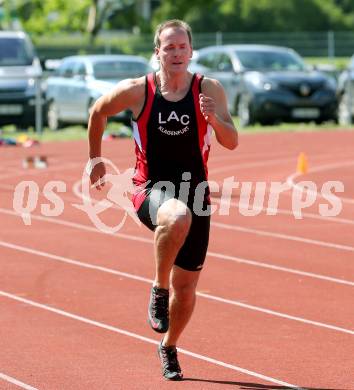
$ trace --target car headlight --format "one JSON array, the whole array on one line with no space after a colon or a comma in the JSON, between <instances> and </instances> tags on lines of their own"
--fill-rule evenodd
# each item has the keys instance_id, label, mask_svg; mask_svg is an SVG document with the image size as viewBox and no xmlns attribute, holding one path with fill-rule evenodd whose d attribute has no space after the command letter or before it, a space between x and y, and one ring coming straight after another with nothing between
<instances>
[{"instance_id":1,"label":"car headlight","mask_svg":"<svg viewBox=\"0 0 354 390\"><path fill-rule=\"evenodd\" d=\"M336 86L336 81L334 79L330 78L329 78L325 80L324 87L327 89L336 90L337 84Z\"/></svg>"},{"instance_id":2,"label":"car headlight","mask_svg":"<svg viewBox=\"0 0 354 390\"><path fill-rule=\"evenodd\" d=\"M33 78L29 78L27 82L26 94L29 95L35 95L35 79Z\"/></svg>"},{"instance_id":3,"label":"car headlight","mask_svg":"<svg viewBox=\"0 0 354 390\"><path fill-rule=\"evenodd\" d=\"M278 83L273 80L268 79L264 77L264 75L257 73L252 73L254 74L250 74L248 80L253 87L258 90L270 91L278 88Z\"/></svg>"},{"instance_id":4,"label":"car headlight","mask_svg":"<svg viewBox=\"0 0 354 390\"><path fill-rule=\"evenodd\" d=\"M263 89L267 91L273 90L278 88L278 83L277 83L274 81L264 81L263 85Z\"/></svg>"}]
</instances>

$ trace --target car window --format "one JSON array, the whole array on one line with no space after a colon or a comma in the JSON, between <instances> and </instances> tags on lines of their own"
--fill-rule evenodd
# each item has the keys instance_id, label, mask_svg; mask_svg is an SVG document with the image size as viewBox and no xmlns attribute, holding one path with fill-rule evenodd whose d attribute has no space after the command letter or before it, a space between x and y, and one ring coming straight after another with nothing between
<instances>
[{"instance_id":1,"label":"car window","mask_svg":"<svg viewBox=\"0 0 354 390\"><path fill-rule=\"evenodd\" d=\"M148 66L143 62L135 61L123 61L111 60L109 61L98 61L93 64L93 69L94 77L98 79L114 79L128 77L137 77L145 75L149 71Z\"/></svg>"},{"instance_id":2,"label":"car window","mask_svg":"<svg viewBox=\"0 0 354 390\"><path fill-rule=\"evenodd\" d=\"M85 63L81 62L77 62L75 66L73 74L74 73L76 75L85 76L87 73Z\"/></svg>"},{"instance_id":3,"label":"car window","mask_svg":"<svg viewBox=\"0 0 354 390\"><path fill-rule=\"evenodd\" d=\"M354 56L353 56L350 61L349 67L350 69L354 69Z\"/></svg>"},{"instance_id":4,"label":"car window","mask_svg":"<svg viewBox=\"0 0 354 390\"><path fill-rule=\"evenodd\" d=\"M74 72L74 68L76 63L75 61L65 61L60 67L58 71L58 75L62 77L72 77Z\"/></svg>"},{"instance_id":5,"label":"car window","mask_svg":"<svg viewBox=\"0 0 354 390\"><path fill-rule=\"evenodd\" d=\"M213 53L208 53L203 55L203 54L198 57L197 63L211 70L216 70L216 58L217 54Z\"/></svg>"},{"instance_id":6,"label":"car window","mask_svg":"<svg viewBox=\"0 0 354 390\"><path fill-rule=\"evenodd\" d=\"M289 52L263 51L236 50L236 54L243 67L248 70L275 70L273 71L282 70L304 70L305 66L301 59Z\"/></svg>"},{"instance_id":7,"label":"car window","mask_svg":"<svg viewBox=\"0 0 354 390\"><path fill-rule=\"evenodd\" d=\"M233 67L231 59L226 53L221 53L216 56L215 65L218 71L229 72L233 70Z\"/></svg>"},{"instance_id":8,"label":"car window","mask_svg":"<svg viewBox=\"0 0 354 390\"><path fill-rule=\"evenodd\" d=\"M32 65L34 58L34 51L32 45L25 39L18 38L14 37L2 37L0 40L0 66L19 66Z\"/></svg>"}]
</instances>

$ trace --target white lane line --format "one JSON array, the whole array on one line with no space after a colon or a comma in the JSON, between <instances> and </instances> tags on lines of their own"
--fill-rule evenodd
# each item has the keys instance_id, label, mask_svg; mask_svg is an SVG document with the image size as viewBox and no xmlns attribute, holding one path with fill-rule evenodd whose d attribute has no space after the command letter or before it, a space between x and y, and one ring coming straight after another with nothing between
<instances>
[{"instance_id":1,"label":"white lane line","mask_svg":"<svg viewBox=\"0 0 354 390\"><path fill-rule=\"evenodd\" d=\"M246 259L234 256L221 254L208 251L207 256L229 261L245 264L258 267L270 269L278 271L281 271L307 277L326 281L341 284L348 285L354 287L354 282L349 280L341 279L319 274L303 271L291 268L274 265L258 261Z\"/></svg>"},{"instance_id":2,"label":"white lane line","mask_svg":"<svg viewBox=\"0 0 354 390\"><path fill-rule=\"evenodd\" d=\"M315 219L328 222L333 223L333 222L338 223L354 225L354 220L336 217L325 217L318 214L302 212L302 217L310 219ZM286 216L291 216L295 219L293 211L285 209L277 208L276 209L265 207L251 207L255 210L262 212L262 211L269 212L273 212L277 214L288 215ZM225 203L235 207L240 207L240 203L232 201L228 202L223 201L219 198L215 197L211 193L211 200L219 204Z\"/></svg>"},{"instance_id":3,"label":"white lane line","mask_svg":"<svg viewBox=\"0 0 354 390\"><path fill-rule=\"evenodd\" d=\"M346 251L354 252L354 247L346 245L337 244L318 240L308 239L299 236L282 234L280 233L270 232L251 228L247 228L240 226L236 225L232 225L216 222L211 222L211 225L221 228L229 230L241 231L241 232L254 234L256 235L269 237L276 238L298 242L306 244L314 245L319 246Z\"/></svg>"},{"instance_id":4,"label":"white lane line","mask_svg":"<svg viewBox=\"0 0 354 390\"><path fill-rule=\"evenodd\" d=\"M227 164L217 168L212 168L209 170L209 174L213 174L223 172L227 172L233 169L237 169L237 173L242 168L250 168L268 166L266 165L281 164L287 162L293 162L294 166L296 166L298 155L296 152L294 152L279 154L276 156L271 156L274 158L259 161L259 156L254 155L254 157L258 161L248 162L243 162L241 161L237 163L231 164L233 165ZM333 156L327 153L328 154L318 154L312 157L312 160L316 159L317 160L321 160L329 158L333 160ZM292 157L288 156L292 154L290 153L294 153ZM288 157L283 157L283 155Z\"/></svg>"},{"instance_id":5,"label":"white lane line","mask_svg":"<svg viewBox=\"0 0 354 390\"><path fill-rule=\"evenodd\" d=\"M215 162L226 160L228 162L235 162L237 158L241 162L245 159L251 159L251 161L261 158L267 161L270 157L274 158L278 158L289 157L289 152L287 151L274 153L274 151L264 152L260 153L254 152L237 152L236 156L233 152L226 151L226 155L224 151L221 154L214 156L213 153L209 156L209 162L211 166Z\"/></svg>"},{"instance_id":6,"label":"white lane line","mask_svg":"<svg viewBox=\"0 0 354 390\"><path fill-rule=\"evenodd\" d=\"M31 306L45 310L78 321L103 329L130 337L152 344L158 345L159 341L116 327L81 316L59 309L17 296L7 292L0 290L0 296L1 296L27 304ZM195 358L204 361L248 375L273 383L297 389L302 389L299 387L279 380L253 371L212 358L199 354L190 351L185 349L178 348L178 351L184 354Z\"/></svg>"},{"instance_id":7,"label":"white lane line","mask_svg":"<svg viewBox=\"0 0 354 390\"><path fill-rule=\"evenodd\" d=\"M352 281L336 278L328 276L299 270L270 264L266 263L224 254L207 251L207 256L215 257L224 260L233 261L250 265L273 269L279 271L288 272L318 279L342 284L353 285ZM54 218L32 215L31 218L42 221L70 227L77 229L105 235L109 235L123 239L131 240L145 243L152 244L153 240L139 236L117 233L113 235L109 233L101 231L93 227L56 218ZM10 210L2 209L0 207L0 213L4 213L9 215L18 217L17 213Z\"/></svg>"},{"instance_id":8,"label":"white lane line","mask_svg":"<svg viewBox=\"0 0 354 390\"><path fill-rule=\"evenodd\" d=\"M259 230L250 228L244 228L240 226L234 224L230 224L215 222L211 222L211 225L214 226L225 229L241 231L248 233L282 239L287 240L295 241L303 243L308 244L327 247L335 249L343 250L348 251L354 251L354 247L317 240L307 239L303 237L272 232ZM74 193L77 197L81 199L84 197L89 200L93 200L86 197L80 190L81 181L77 181L72 188ZM112 207L115 208L120 209L118 206L113 205Z\"/></svg>"},{"instance_id":9,"label":"white lane line","mask_svg":"<svg viewBox=\"0 0 354 390\"><path fill-rule=\"evenodd\" d=\"M51 166L45 169L26 169L20 170L19 169L17 173L10 174L12 173L5 174L0 176L0 179L6 179L17 178L23 176L28 180L29 177L36 176L50 172L58 171L75 168L79 165L83 167L84 169L85 164L72 163L68 163L66 164L61 164L63 165L58 164L57 166Z\"/></svg>"},{"instance_id":10,"label":"white lane line","mask_svg":"<svg viewBox=\"0 0 354 390\"><path fill-rule=\"evenodd\" d=\"M257 311L271 315L284 318L290 320L296 321L307 324L332 330L352 335L354 335L354 330L347 329L320 322L310 320L300 317L288 315L287 314L275 311L252 305L245 304L241 302L222 298L208 294L203 293L199 293L200 296L206 298L220 302L225 303L252 310Z\"/></svg>"},{"instance_id":11,"label":"white lane line","mask_svg":"<svg viewBox=\"0 0 354 390\"><path fill-rule=\"evenodd\" d=\"M280 312L263 308L253 305L246 304L239 301L227 299L213 295L197 292L197 295L203 298L216 301L263 313L299 322L333 330L344 333L354 335L354 331L349 329L343 328L328 324L310 320L301 317L293 316ZM27 248L16 245L10 244L0 241L0 245L7 247L11 249L18 250L36 255L48 259L59 261L80 267L92 269L116 275L122 276L139 281L151 284L154 280L132 274L123 272L100 266L97 266L87 263L75 260L69 258Z\"/></svg>"},{"instance_id":12,"label":"white lane line","mask_svg":"<svg viewBox=\"0 0 354 390\"><path fill-rule=\"evenodd\" d=\"M300 275L326 280L339 283L352 285L352 282L347 280L334 278L327 276L319 274L312 273L308 273L300 270L278 266L251 260L247 259L240 258L235 256L231 256L219 253L213 253L213 256L221 259L228 260L232 260L238 262L243 262L246 264L254 265L258 265L267 268L277 269L280 271L296 273ZM103 232L93 227L56 218L44 217L42 216L32 215L31 218L42 221L70 227L81 230L100 234L116 236L118 238L136 241L151 244L153 243L153 240L139 236L132 235L119 233L112 234L105 232ZM2 209L0 207L0 212L4 213L9 215L18 217L17 213L10 210ZM208 256L211 252L207 252Z\"/></svg>"},{"instance_id":13,"label":"white lane line","mask_svg":"<svg viewBox=\"0 0 354 390\"><path fill-rule=\"evenodd\" d=\"M11 383L18 386L19 387L28 390L39 390L35 388L16 379L12 377L2 373L0 373L0 379Z\"/></svg>"},{"instance_id":14,"label":"white lane line","mask_svg":"<svg viewBox=\"0 0 354 390\"><path fill-rule=\"evenodd\" d=\"M273 159L265 161L259 161L253 162L241 163L230 165L225 165L221 167L209 170L209 175L210 175L223 172L228 172L233 169L241 169L259 167L268 166L266 165L280 164L286 162L292 162L296 161L296 157L288 158L290 157L286 158L278 159Z\"/></svg>"},{"instance_id":15,"label":"white lane line","mask_svg":"<svg viewBox=\"0 0 354 390\"><path fill-rule=\"evenodd\" d=\"M151 244L154 241L151 239L145 238L141 236L136 236L128 234L118 233L111 234L113 233L105 232L101 231L95 227L69 221L57 218L47 217L36 215L31 215L31 219L37 220L70 227L81 230L102 234L130 240L142 242ZM10 210L0 208L0 212L8 215L15 216L21 218L21 217L17 212Z\"/></svg>"},{"instance_id":16,"label":"white lane line","mask_svg":"<svg viewBox=\"0 0 354 390\"><path fill-rule=\"evenodd\" d=\"M309 173L313 173L330 170L333 169L345 167L354 165L354 161L347 161L349 162L336 163L319 166L312 169ZM287 177L286 181L292 188L296 188L302 190L302 189L303 188L293 181L302 175L303 177L303 174L299 173L296 172ZM339 199L345 203L352 204L354 204L354 199L351 198L341 197L338 196ZM317 191L307 190L308 194L309 193L315 194L318 197L324 198L322 194Z\"/></svg>"}]
</instances>

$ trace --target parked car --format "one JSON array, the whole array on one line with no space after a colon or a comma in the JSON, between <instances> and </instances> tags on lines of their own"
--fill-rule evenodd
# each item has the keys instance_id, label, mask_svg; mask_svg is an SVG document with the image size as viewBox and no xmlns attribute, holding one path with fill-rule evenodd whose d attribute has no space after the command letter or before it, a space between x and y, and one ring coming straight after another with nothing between
<instances>
[{"instance_id":1,"label":"parked car","mask_svg":"<svg viewBox=\"0 0 354 390\"><path fill-rule=\"evenodd\" d=\"M351 59L347 68L339 75L337 91L339 103L338 108L338 123L345 125L353 123L354 117L354 54Z\"/></svg>"},{"instance_id":2,"label":"parked car","mask_svg":"<svg viewBox=\"0 0 354 390\"><path fill-rule=\"evenodd\" d=\"M48 77L46 86L47 118L49 129L56 130L66 124L82 124L86 125L89 117L89 109L98 98L109 91L122 79L142 76L150 71L147 60L139 56L117 55L79 55L64 58L58 68L53 75ZM126 123L130 123L131 114L128 110L108 119Z\"/></svg>"},{"instance_id":3,"label":"parked car","mask_svg":"<svg viewBox=\"0 0 354 390\"><path fill-rule=\"evenodd\" d=\"M35 125L35 110L36 80L41 76L42 72L39 60L36 55L34 48L29 38L24 32L0 31L0 125L14 124L22 128Z\"/></svg>"},{"instance_id":4,"label":"parked car","mask_svg":"<svg viewBox=\"0 0 354 390\"><path fill-rule=\"evenodd\" d=\"M320 72L307 68L303 60L294 50L282 47L251 44L253 45L229 45L208 47L198 50L197 65L205 67L202 71L205 75L217 79L225 87L230 111L239 116L240 125L245 126L258 122L262 124L270 124L281 121L305 121L314 120L319 123L328 120L335 120L337 112L336 81Z\"/></svg>"},{"instance_id":5,"label":"parked car","mask_svg":"<svg viewBox=\"0 0 354 390\"><path fill-rule=\"evenodd\" d=\"M204 70L204 68L199 66L198 65L195 60L198 56L198 52L197 50L193 50L192 58L189 65L189 70L192 72L199 72L199 73ZM149 63L153 71L158 71L160 66L159 62L155 54L153 53L150 58Z\"/></svg>"}]
</instances>

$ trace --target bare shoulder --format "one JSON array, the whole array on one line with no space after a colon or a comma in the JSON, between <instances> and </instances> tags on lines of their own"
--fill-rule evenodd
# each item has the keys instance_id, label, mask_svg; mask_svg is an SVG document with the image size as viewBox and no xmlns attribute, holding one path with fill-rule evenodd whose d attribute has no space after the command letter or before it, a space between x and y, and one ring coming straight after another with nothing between
<instances>
[{"instance_id":1,"label":"bare shoulder","mask_svg":"<svg viewBox=\"0 0 354 390\"><path fill-rule=\"evenodd\" d=\"M130 96L134 99L136 99L140 97L144 97L145 91L145 76L142 77L130 79L125 79L117 83L116 87L114 89L114 94L117 95L123 94L127 97Z\"/></svg>"},{"instance_id":2,"label":"bare shoulder","mask_svg":"<svg viewBox=\"0 0 354 390\"><path fill-rule=\"evenodd\" d=\"M223 94L224 90L223 87L219 81L215 79L207 77L204 77L202 81L201 88L203 93L207 95L211 95L211 96Z\"/></svg>"},{"instance_id":3,"label":"bare shoulder","mask_svg":"<svg viewBox=\"0 0 354 390\"><path fill-rule=\"evenodd\" d=\"M114 115L119 112L130 109L134 113L138 111L143 106L145 98L145 76L133 79L125 79L117 83L115 87L108 93L102 96L95 104L95 110L107 116Z\"/></svg>"},{"instance_id":4,"label":"bare shoulder","mask_svg":"<svg viewBox=\"0 0 354 390\"><path fill-rule=\"evenodd\" d=\"M134 117L137 117L141 111L143 107L145 100L146 80L145 76L133 79L129 79L126 81L127 85L126 87L130 90L128 101L129 103L129 108L132 112Z\"/></svg>"}]
</instances>

